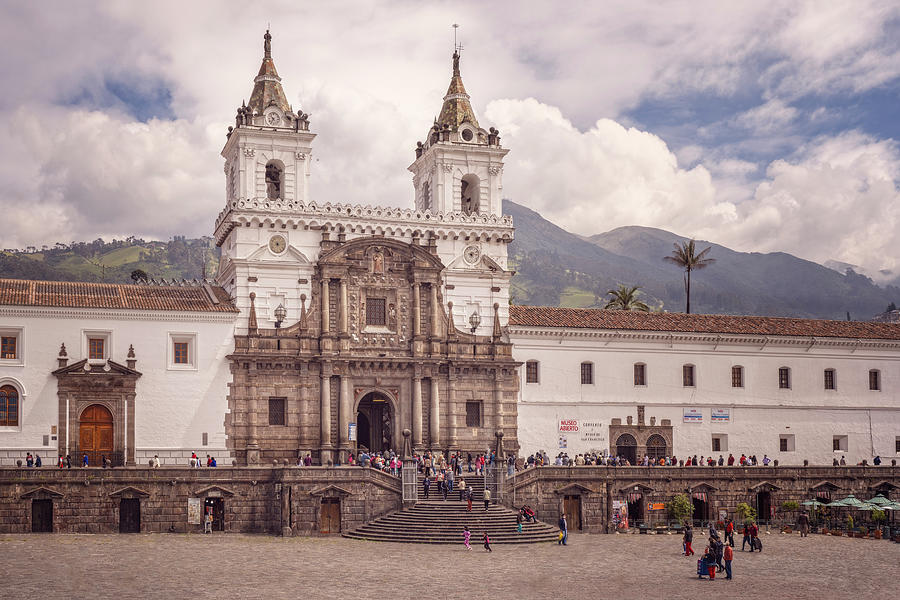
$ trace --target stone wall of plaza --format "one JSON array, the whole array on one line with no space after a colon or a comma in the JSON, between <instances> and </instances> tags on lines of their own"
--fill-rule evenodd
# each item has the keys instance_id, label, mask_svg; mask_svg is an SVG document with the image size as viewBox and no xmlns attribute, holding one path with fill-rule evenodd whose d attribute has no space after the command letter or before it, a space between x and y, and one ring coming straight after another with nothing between
<instances>
[{"instance_id":1,"label":"stone wall of plaza","mask_svg":"<svg viewBox=\"0 0 900 600\"><path fill-rule=\"evenodd\" d=\"M594 533L613 532L613 502L628 503L630 497L641 503L642 520L651 524L668 521L666 510L648 510L649 503L666 503L677 493L685 493L692 497L706 498L706 506L696 502L695 510L708 510L707 514L694 514L695 519L717 518L723 510L733 517L737 504L745 502L755 507L762 501L780 513L781 504L788 500L803 501L811 498L838 499L851 494L865 500L879 493L900 502L900 467L883 465L879 467L719 467L539 467L519 472L507 480L502 501L509 506L531 505L540 520L555 524L562 512L573 513L565 504L575 505L581 516L581 525L569 518L570 529Z\"/></svg>"},{"instance_id":2,"label":"stone wall of plaza","mask_svg":"<svg viewBox=\"0 0 900 600\"><path fill-rule=\"evenodd\" d=\"M140 504L140 532L202 532L202 525L188 522L189 499L222 501L223 531L285 535L316 535L325 528L333 532L353 529L372 519L400 508L401 492L399 479L372 469L312 467L270 467L192 468L186 467L91 469L60 470L55 468L0 468L0 533L31 533L35 501L49 500L52 505L52 531L58 533L114 533L120 531L120 509L123 499L137 499ZM336 511L336 516L324 514L330 508Z\"/></svg>"}]
</instances>

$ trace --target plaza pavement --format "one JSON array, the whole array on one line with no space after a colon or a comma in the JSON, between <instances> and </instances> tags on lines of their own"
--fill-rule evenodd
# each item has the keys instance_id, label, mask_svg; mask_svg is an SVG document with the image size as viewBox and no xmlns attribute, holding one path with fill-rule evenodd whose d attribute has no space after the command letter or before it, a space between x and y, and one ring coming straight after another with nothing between
<instances>
[{"instance_id":1,"label":"plaza pavement","mask_svg":"<svg viewBox=\"0 0 900 600\"><path fill-rule=\"evenodd\" d=\"M696 559L681 557L680 537L673 535L570 535L567 548L552 544L494 546L494 553L484 552L474 531L473 547L413 545L356 541L340 538L283 538L232 534L46 535L3 535L0 598L118 598L176 599L231 598L351 599L362 598L476 599L534 598L647 599L690 598L843 599L896 598L900 592L900 543L814 535L802 540L798 535L763 534L764 553L735 552L734 581L696 579ZM697 536L696 549L702 550L702 536Z\"/></svg>"}]
</instances>

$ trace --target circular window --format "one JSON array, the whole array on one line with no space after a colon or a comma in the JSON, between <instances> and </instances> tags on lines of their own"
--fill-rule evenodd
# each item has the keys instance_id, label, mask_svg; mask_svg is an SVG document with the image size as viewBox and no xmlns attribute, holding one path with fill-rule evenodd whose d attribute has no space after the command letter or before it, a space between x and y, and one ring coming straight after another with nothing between
<instances>
[{"instance_id":1,"label":"circular window","mask_svg":"<svg viewBox=\"0 0 900 600\"><path fill-rule=\"evenodd\" d=\"M474 136L473 137L473 133L470 129L466 129L462 131L462 138L467 142L472 140Z\"/></svg>"}]
</instances>

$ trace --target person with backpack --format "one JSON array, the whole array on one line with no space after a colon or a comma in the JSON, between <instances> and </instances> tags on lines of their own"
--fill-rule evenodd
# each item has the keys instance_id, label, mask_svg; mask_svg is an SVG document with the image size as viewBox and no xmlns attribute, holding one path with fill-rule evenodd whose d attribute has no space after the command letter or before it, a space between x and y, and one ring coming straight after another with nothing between
<instances>
[{"instance_id":1,"label":"person with backpack","mask_svg":"<svg viewBox=\"0 0 900 600\"><path fill-rule=\"evenodd\" d=\"M488 535L489 534L485 531L483 534L483 541L485 550L492 552Z\"/></svg>"},{"instance_id":2,"label":"person with backpack","mask_svg":"<svg viewBox=\"0 0 900 600\"><path fill-rule=\"evenodd\" d=\"M745 551L746 545L748 543L750 543L752 552L753 546L750 534L750 526L749 522L746 522L742 531L743 535L742 546L742 551Z\"/></svg>"},{"instance_id":3,"label":"person with backpack","mask_svg":"<svg viewBox=\"0 0 900 600\"><path fill-rule=\"evenodd\" d=\"M684 556L691 556L695 554L692 548L693 535L693 531L691 526L689 523L685 528L683 537L684 549Z\"/></svg>"},{"instance_id":4,"label":"person with backpack","mask_svg":"<svg viewBox=\"0 0 900 600\"><path fill-rule=\"evenodd\" d=\"M762 547L758 535L759 531L758 527L755 523L751 523L749 530L750 539L751 545L751 553L755 549L761 552Z\"/></svg>"},{"instance_id":5,"label":"person with backpack","mask_svg":"<svg viewBox=\"0 0 900 600\"><path fill-rule=\"evenodd\" d=\"M425 500L429 498L429 492L431 483L429 477L426 475L423 482L424 496Z\"/></svg>"},{"instance_id":6,"label":"person with backpack","mask_svg":"<svg viewBox=\"0 0 900 600\"><path fill-rule=\"evenodd\" d=\"M560 532L559 537L558 545L567 545L567 524L565 514L562 514L559 520L558 524Z\"/></svg>"}]
</instances>

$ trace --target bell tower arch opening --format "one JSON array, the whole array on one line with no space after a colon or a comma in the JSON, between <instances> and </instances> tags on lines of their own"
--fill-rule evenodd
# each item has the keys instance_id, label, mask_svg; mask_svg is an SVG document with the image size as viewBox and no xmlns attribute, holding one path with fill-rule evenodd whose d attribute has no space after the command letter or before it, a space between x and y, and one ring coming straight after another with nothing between
<instances>
[{"instance_id":1,"label":"bell tower arch opening","mask_svg":"<svg viewBox=\"0 0 900 600\"><path fill-rule=\"evenodd\" d=\"M461 209L464 214L469 215L476 215L480 213L479 193L480 181L477 175L469 173L461 178Z\"/></svg>"},{"instance_id":2,"label":"bell tower arch opening","mask_svg":"<svg viewBox=\"0 0 900 600\"><path fill-rule=\"evenodd\" d=\"M265 169L266 197L270 199L284 199L283 189L284 175L285 170L284 165L280 160L274 159L267 162Z\"/></svg>"}]
</instances>

